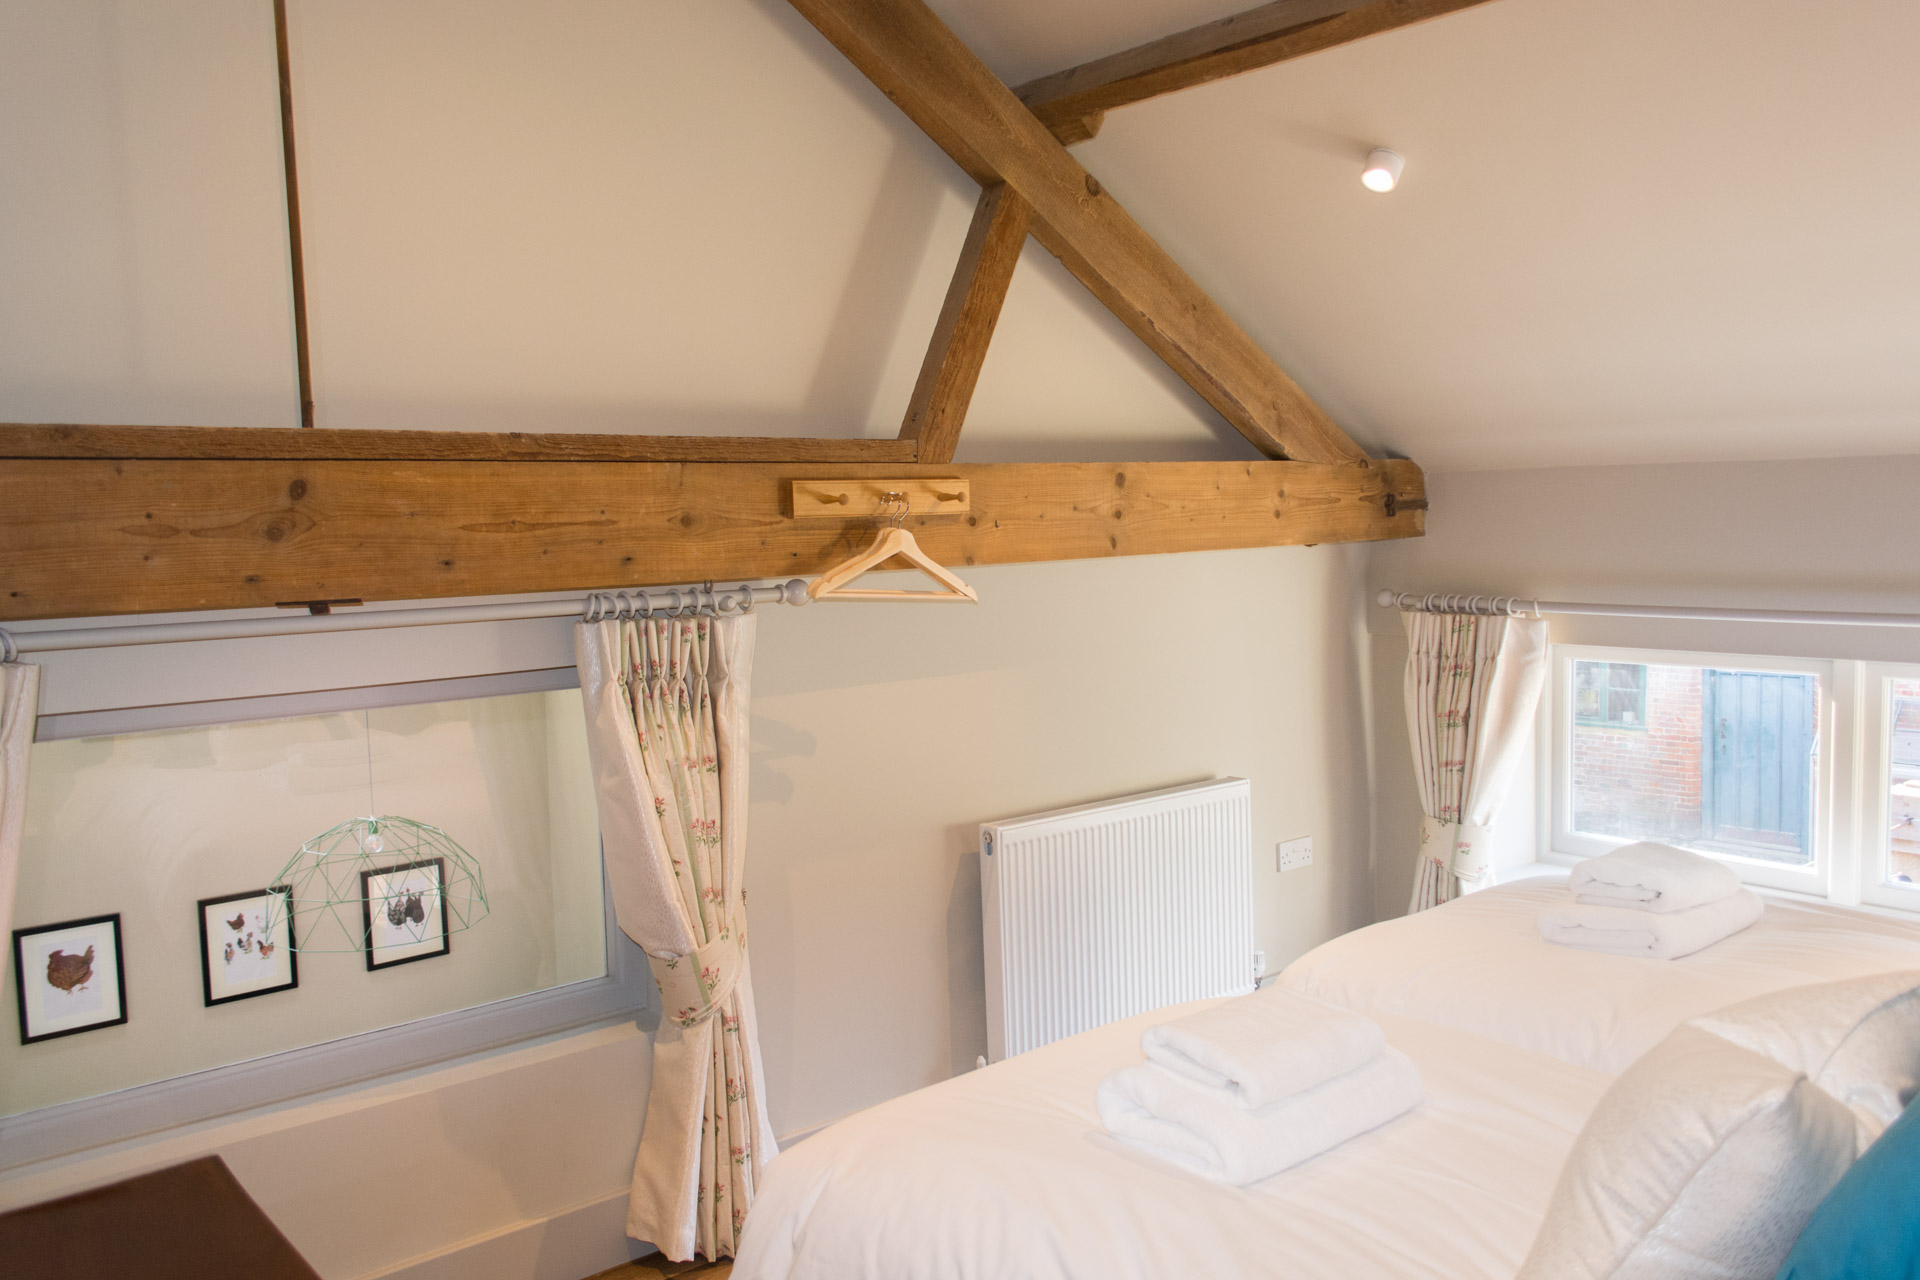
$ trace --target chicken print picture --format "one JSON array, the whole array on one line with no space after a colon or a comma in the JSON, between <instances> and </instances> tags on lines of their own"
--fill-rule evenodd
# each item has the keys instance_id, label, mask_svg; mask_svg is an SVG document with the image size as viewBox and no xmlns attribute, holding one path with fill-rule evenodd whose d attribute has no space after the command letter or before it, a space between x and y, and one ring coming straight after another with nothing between
<instances>
[{"instance_id":1,"label":"chicken print picture","mask_svg":"<svg viewBox=\"0 0 1920 1280\"><path fill-rule=\"evenodd\" d=\"M120 945L120 918L114 915L14 931L16 972L22 977L18 992L22 1044L121 1023L126 1020Z\"/></svg>"}]
</instances>

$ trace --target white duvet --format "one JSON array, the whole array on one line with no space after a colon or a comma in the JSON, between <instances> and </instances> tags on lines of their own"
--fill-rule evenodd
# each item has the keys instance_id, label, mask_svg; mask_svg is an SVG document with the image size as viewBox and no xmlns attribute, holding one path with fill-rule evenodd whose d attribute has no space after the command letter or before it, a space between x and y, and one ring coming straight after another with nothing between
<instances>
[{"instance_id":1,"label":"white duvet","mask_svg":"<svg viewBox=\"0 0 1920 1280\"><path fill-rule=\"evenodd\" d=\"M1693 954L1670 960L1604 954L1548 944L1539 935L1536 918L1544 907L1569 900L1565 884L1533 882L1488 889L1425 912L1351 932L1310 951L1285 969L1277 981L1302 993L1373 1016L1396 1014L1469 1031L1592 1069L1618 1073L1687 1018L1782 988L1920 966L1920 924L1831 905L1769 895L1763 915L1747 929Z\"/></svg>"},{"instance_id":2,"label":"white duvet","mask_svg":"<svg viewBox=\"0 0 1920 1280\"><path fill-rule=\"evenodd\" d=\"M1409 1114L1244 1190L1218 1185L1130 1150L1103 1132L1094 1108L1095 1086L1109 1070L1140 1060L1143 1029L1206 1006L1203 1001L1124 1020L871 1108L782 1153L769 1166L747 1224L735 1280L1110 1280L1183 1276L1356 1280L1362 1277L1510 1280L1535 1236L1564 1154L1612 1077L1459 1031L1392 1016L1380 1017L1389 1044L1413 1058L1426 1084L1427 1100Z\"/></svg>"}]
</instances>

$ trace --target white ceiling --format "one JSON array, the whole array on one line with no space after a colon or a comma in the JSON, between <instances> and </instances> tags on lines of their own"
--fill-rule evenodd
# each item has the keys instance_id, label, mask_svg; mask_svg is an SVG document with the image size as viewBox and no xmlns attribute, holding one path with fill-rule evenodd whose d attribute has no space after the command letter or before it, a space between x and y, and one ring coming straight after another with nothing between
<instances>
[{"instance_id":1,"label":"white ceiling","mask_svg":"<svg viewBox=\"0 0 1920 1280\"><path fill-rule=\"evenodd\" d=\"M1501 0L1424 24L1109 114L1103 133L1075 152L1183 264L1359 440L1443 470L1686 459L1746 459L1920 452L1920 4L1908 0ZM934 0L936 9L1011 83L1246 7L1236 0ZM1371 145L1392 145L1408 159L1401 189L1382 198L1359 187L1360 159Z\"/></svg>"},{"instance_id":2,"label":"white ceiling","mask_svg":"<svg viewBox=\"0 0 1920 1280\"><path fill-rule=\"evenodd\" d=\"M1637 461L1920 453L1919 5L1912 0L1497 0L1464 13L1116 112L1078 153L1154 235L1362 442L1441 471ZM782 0L713 4L495 0L292 0L292 35L316 391L323 426L891 436L896 431L968 221L973 185ZM291 424L296 414L271 29L259 0L0 0L0 420ZM1248 447L1031 242L988 356L961 445L961 459L1249 457ZM1246 7L1248 0L933 0L963 38L1012 83ZM1357 183L1362 154L1377 143L1407 155L1401 190L1374 197Z\"/></svg>"}]
</instances>

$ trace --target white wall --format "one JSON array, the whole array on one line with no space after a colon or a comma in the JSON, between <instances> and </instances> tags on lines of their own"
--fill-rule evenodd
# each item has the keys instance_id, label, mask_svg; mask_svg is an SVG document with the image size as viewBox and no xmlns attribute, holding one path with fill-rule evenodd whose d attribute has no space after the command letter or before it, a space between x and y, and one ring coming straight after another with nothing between
<instances>
[{"instance_id":1,"label":"white wall","mask_svg":"<svg viewBox=\"0 0 1920 1280\"><path fill-rule=\"evenodd\" d=\"M1369 919L1355 628L1361 552L1326 548L1229 552L974 570L982 605L968 610L820 606L764 618L755 682L753 803L748 884L772 1114L779 1131L801 1129L968 1067L985 1051L977 823L1222 774L1252 779L1257 943L1275 969L1312 945ZM1315 865L1280 876L1273 845L1299 834L1315 837Z\"/></svg>"},{"instance_id":2,"label":"white wall","mask_svg":"<svg viewBox=\"0 0 1920 1280\"><path fill-rule=\"evenodd\" d=\"M964 234L972 185L783 3L694 6L294 3L292 21L318 402L326 426L892 435ZM1232 772L1253 780L1258 941L1272 966L1369 916L1358 590L1365 553L1331 546L981 569L977 610L787 609L764 616L756 683L748 884L773 1118L788 1133L964 1068L985 1047L974 828L980 820ZM286 425L294 420L270 32L254 0L0 0L0 143L10 182L1 213L0 419ZM646 1037L630 1025L597 1030L0 1176L0 1204L17 1204L214 1149L327 1276L579 1276L625 1257L620 1211L646 1089ZM960 446L964 459L1242 457L1246 448L1045 254L1028 248ZM60 656L46 665L46 711L137 704L162 680L171 697L204 698L570 664L565 623L422 632ZM1315 866L1278 876L1272 843L1314 835ZM384 1134L414 1135L406 1169L367 1176ZM211 81L171 75L179 45L227 69ZM47 313L75 319L51 338L39 331Z\"/></svg>"},{"instance_id":3,"label":"white wall","mask_svg":"<svg viewBox=\"0 0 1920 1280\"><path fill-rule=\"evenodd\" d=\"M1551 600L1875 612L1920 612L1920 569L1913 558L1912 496L1920 487L1920 457L1551 469L1428 476L1431 505L1425 539L1375 546L1368 571L1370 593L1379 589L1517 595ZM1399 691L1406 646L1397 613L1369 605L1376 915L1404 913L1411 881L1419 820ZM1903 661L1920 660L1920 637L1910 630L1552 616L1555 642L1750 654ZM1533 778L1521 776L1498 829L1508 861L1523 860L1534 848Z\"/></svg>"}]
</instances>

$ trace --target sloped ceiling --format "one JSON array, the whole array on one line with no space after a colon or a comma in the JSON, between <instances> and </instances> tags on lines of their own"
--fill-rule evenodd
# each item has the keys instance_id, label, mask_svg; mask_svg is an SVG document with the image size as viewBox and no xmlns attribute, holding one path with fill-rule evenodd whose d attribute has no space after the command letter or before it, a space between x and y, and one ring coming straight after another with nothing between
<instances>
[{"instance_id":1,"label":"sloped ceiling","mask_svg":"<svg viewBox=\"0 0 1920 1280\"><path fill-rule=\"evenodd\" d=\"M1109 114L1103 133L1075 153L1357 439L1443 470L1687 459L1748 459L1920 452L1920 5L1905 0L1501 0L1424 24ZM935 0L935 8L1011 83L1245 7L1197 0ZM1357 184L1361 158L1372 145L1394 146L1408 161L1400 190L1380 198Z\"/></svg>"},{"instance_id":2,"label":"sloped ceiling","mask_svg":"<svg viewBox=\"0 0 1920 1280\"><path fill-rule=\"evenodd\" d=\"M1225 306L1364 444L1445 470L1611 462L1920 452L1920 75L1920 7L1907 0L1497 0L1461 14L1120 111L1077 154ZM893 435L964 232L974 187L781 0L710 3L290 0L317 394L323 426ZM0 0L0 419L290 425L295 421L270 24L257 0ZM1249 457L1248 447L1030 243L989 355L961 446L961 459ZM934 0L937 11L1011 83L1243 8L1246 0ZM1358 186L1359 157L1378 143L1407 155L1402 189L1382 198Z\"/></svg>"}]
</instances>

